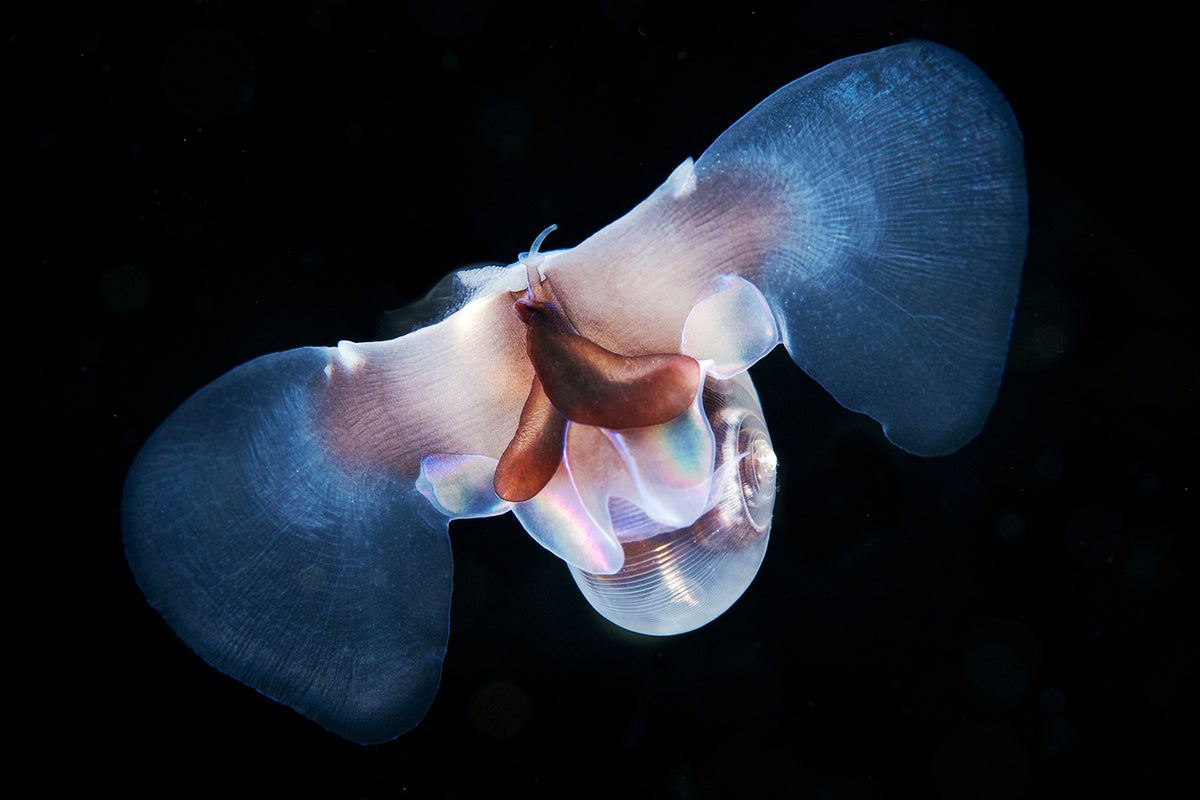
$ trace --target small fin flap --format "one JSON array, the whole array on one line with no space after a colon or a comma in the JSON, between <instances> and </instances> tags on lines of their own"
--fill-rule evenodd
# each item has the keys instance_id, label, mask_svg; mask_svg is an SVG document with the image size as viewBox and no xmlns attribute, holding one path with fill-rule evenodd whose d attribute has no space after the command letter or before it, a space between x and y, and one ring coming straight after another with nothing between
<instances>
[{"instance_id":1,"label":"small fin flap","mask_svg":"<svg viewBox=\"0 0 1200 800\"><path fill-rule=\"evenodd\" d=\"M681 350L699 361L709 360L713 362L708 371L717 378L726 380L747 369L763 357L780 342L779 332L768 301L752 283L738 276L722 275L711 281L706 294L695 305L684 323Z\"/></svg>"},{"instance_id":2,"label":"small fin flap","mask_svg":"<svg viewBox=\"0 0 1200 800\"><path fill-rule=\"evenodd\" d=\"M441 513L452 519L495 516L507 512L512 506L497 495L492 486L497 464L497 459L479 455L460 455L434 454L422 459L420 472L416 482L416 489Z\"/></svg>"}]
</instances>

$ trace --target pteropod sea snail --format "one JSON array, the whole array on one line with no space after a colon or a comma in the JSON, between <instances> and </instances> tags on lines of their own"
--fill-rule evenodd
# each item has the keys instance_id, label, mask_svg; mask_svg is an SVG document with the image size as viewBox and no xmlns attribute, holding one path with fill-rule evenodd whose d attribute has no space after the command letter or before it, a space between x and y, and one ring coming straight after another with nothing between
<instances>
[{"instance_id":1,"label":"pteropod sea snail","mask_svg":"<svg viewBox=\"0 0 1200 800\"><path fill-rule=\"evenodd\" d=\"M627 629L660 636L692 630L723 614L750 584L766 551L775 493L776 456L748 368L781 342L797 364L845 406L878 420L891 443L918 455L949 454L982 428L1000 385L1025 249L1027 206L1021 135L1000 91L965 57L935 44L913 42L838 61L780 88L721 135L697 161L685 160L644 202L572 249L546 251L543 233L514 264L453 273L423 303L440 303L431 323L390 341L296 349L255 358L202 388L165 421L140 450L125 481L122 518L126 555L143 593L178 635L209 663L352 741L371 743L392 739L417 725L434 699L448 636L452 567L448 520L513 512L537 542L565 561L584 595L600 614Z\"/></svg>"}]
</instances>

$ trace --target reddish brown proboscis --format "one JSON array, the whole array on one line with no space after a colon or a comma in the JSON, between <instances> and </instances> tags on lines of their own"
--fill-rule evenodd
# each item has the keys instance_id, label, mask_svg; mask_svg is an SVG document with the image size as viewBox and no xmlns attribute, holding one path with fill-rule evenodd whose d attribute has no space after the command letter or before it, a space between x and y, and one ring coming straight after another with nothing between
<instances>
[{"instance_id":1,"label":"reddish brown proboscis","mask_svg":"<svg viewBox=\"0 0 1200 800\"><path fill-rule=\"evenodd\" d=\"M500 497L510 502L522 502L535 496L552 478L561 460L566 419L552 406L536 374L520 416L516 433L499 460L494 477L494 489Z\"/></svg>"}]
</instances>

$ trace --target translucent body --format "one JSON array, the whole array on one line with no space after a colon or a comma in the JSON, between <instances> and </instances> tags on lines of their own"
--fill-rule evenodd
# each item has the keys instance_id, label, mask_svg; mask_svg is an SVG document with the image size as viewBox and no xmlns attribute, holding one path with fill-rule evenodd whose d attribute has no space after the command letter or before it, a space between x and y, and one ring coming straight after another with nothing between
<instances>
[{"instance_id":1,"label":"translucent body","mask_svg":"<svg viewBox=\"0 0 1200 800\"><path fill-rule=\"evenodd\" d=\"M539 542L567 561L584 595L604 616L635 630L663 635L692 629L723 613L752 580L765 550L774 493L774 456L746 368L781 341L797 363L846 406L877 419L892 442L916 454L950 453L978 433L998 392L1024 251L1027 212L1020 133L998 90L962 56L933 44L912 43L836 62L779 90L728 130L694 163L686 160L650 198L573 249L536 254L538 263L458 273L407 316L410 332L391 341L294 350L262 357L230 372L193 396L151 436L129 472L122 506L126 551L140 587L176 632L208 662L352 740L377 743L417 725L436 691L447 640L451 571L447 520L513 511ZM562 450L535 454L550 481L530 500L506 503L492 489L495 467L512 441L537 372L552 369L558 397L587 366L589 382L622 381L621 358L683 352L699 365L694 404L676 419L647 428L615 429L580 422L562 407ZM537 366L527 351L535 306L587 342ZM584 364L579 353L590 346L615 354Z\"/></svg>"}]
</instances>

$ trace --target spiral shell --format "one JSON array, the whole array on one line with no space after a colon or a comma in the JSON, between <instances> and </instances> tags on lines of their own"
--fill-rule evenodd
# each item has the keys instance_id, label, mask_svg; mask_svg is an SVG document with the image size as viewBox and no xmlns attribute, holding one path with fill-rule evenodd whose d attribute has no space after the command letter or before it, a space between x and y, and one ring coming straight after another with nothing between
<instances>
[{"instance_id":1,"label":"spiral shell","mask_svg":"<svg viewBox=\"0 0 1200 800\"><path fill-rule=\"evenodd\" d=\"M634 504L616 498L609 509L624 552L624 566L613 575L599 575L568 565L582 593L599 613L617 625L636 632L653 635L673 635L698 628L719 616L739 598L756 575L767 548L775 495L776 460L757 394L747 372L726 380L707 378L703 396L704 408L715 437L717 449L708 510L688 527L660 532Z\"/></svg>"}]
</instances>

